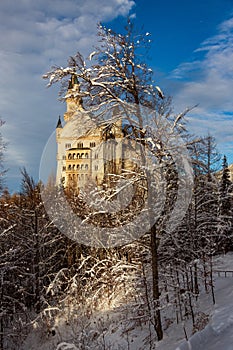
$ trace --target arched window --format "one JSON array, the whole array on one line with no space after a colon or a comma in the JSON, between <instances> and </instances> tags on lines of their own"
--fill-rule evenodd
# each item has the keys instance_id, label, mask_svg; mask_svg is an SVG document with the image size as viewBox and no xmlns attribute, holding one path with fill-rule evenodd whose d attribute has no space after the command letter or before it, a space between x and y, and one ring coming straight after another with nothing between
<instances>
[{"instance_id":1,"label":"arched window","mask_svg":"<svg viewBox=\"0 0 233 350\"><path fill-rule=\"evenodd\" d=\"M79 170L79 166L80 167L78 163L77 165L77 170Z\"/></svg>"},{"instance_id":2,"label":"arched window","mask_svg":"<svg viewBox=\"0 0 233 350\"><path fill-rule=\"evenodd\" d=\"M75 159L75 153L73 153L73 159Z\"/></svg>"},{"instance_id":3,"label":"arched window","mask_svg":"<svg viewBox=\"0 0 233 350\"><path fill-rule=\"evenodd\" d=\"M70 152L68 155L68 159L72 159L72 156Z\"/></svg>"},{"instance_id":4,"label":"arched window","mask_svg":"<svg viewBox=\"0 0 233 350\"><path fill-rule=\"evenodd\" d=\"M84 166L84 165L82 163L81 168L82 171Z\"/></svg>"},{"instance_id":5,"label":"arched window","mask_svg":"<svg viewBox=\"0 0 233 350\"><path fill-rule=\"evenodd\" d=\"M81 153L81 158L85 157L84 156L84 153Z\"/></svg>"},{"instance_id":6,"label":"arched window","mask_svg":"<svg viewBox=\"0 0 233 350\"><path fill-rule=\"evenodd\" d=\"M73 165L73 170L75 170L75 165Z\"/></svg>"},{"instance_id":7,"label":"arched window","mask_svg":"<svg viewBox=\"0 0 233 350\"><path fill-rule=\"evenodd\" d=\"M80 154L78 152L77 154L77 158L79 159L80 158Z\"/></svg>"},{"instance_id":8,"label":"arched window","mask_svg":"<svg viewBox=\"0 0 233 350\"><path fill-rule=\"evenodd\" d=\"M85 170L88 170L88 164L85 164Z\"/></svg>"},{"instance_id":9,"label":"arched window","mask_svg":"<svg viewBox=\"0 0 233 350\"><path fill-rule=\"evenodd\" d=\"M69 165L68 168L68 170L71 170L71 165Z\"/></svg>"},{"instance_id":10,"label":"arched window","mask_svg":"<svg viewBox=\"0 0 233 350\"><path fill-rule=\"evenodd\" d=\"M88 159L88 153L86 153L85 156L86 159Z\"/></svg>"}]
</instances>

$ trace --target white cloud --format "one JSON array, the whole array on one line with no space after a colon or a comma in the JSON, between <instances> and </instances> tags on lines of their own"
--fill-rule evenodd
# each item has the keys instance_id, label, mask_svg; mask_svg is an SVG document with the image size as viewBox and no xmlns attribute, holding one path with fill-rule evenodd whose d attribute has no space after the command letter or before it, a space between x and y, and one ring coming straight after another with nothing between
<instances>
[{"instance_id":1,"label":"white cloud","mask_svg":"<svg viewBox=\"0 0 233 350\"><path fill-rule=\"evenodd\" d=\"M2 131L4 137L9 141L7 154L8 162L7 166L11 169L10 176L15 177L15 172L13 168L21 167L23 159L28 166L28 171L37 178L40 157L44 146L49 136L56 124L58 115L63 113L65 106L57 102L57 89L47 90L41 77L53 64L65 65L68 57L79 51L83 53L86 58L92 50L92 46L96 43L96 24L100 21L109 21L121 15L126 16L133 6L135 1L126 0L17 0L0 0L0 26L1 36L0 59L0 78L1 82L0 89L1 98L0 103L0 116L6 121L6 125Z\"/></svg>"},{"instance_id":2,"label":"white cloud","mask_svg":"<svg viewBox=\"0 0 233 350\"><path fill-rule=\"evenodd\" d=\"M233 17L219 25L217 35L205 40L196 51L199 56L196 61L183 63L175 70L171 74L171 79L179 79L184 82L177 84L177 90L174 90L174 101L177 109L183 109L188 106L193 106L198 104L198 107L193 111L191 120L192 128L197 134L206 134L209 132L216 137L221 150L224 149L224 144L226 144L227 149L232 151L233 147L229 145L231 141L233 145L233 100L232 96L233 86Z\"/></svg>"}]
</instances>

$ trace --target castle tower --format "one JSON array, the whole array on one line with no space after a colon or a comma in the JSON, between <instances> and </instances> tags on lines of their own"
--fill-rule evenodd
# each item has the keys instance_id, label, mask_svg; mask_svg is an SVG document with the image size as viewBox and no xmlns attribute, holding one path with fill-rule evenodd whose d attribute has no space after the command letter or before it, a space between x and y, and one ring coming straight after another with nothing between
<instances>
[{"instance_id":1,"label":"castle tower","mask_svg":"<svg viewBox=\"0 0 233 350\"><path fill-rule=\"evenodd\" d=\"M72 135L67 135L67 123L73 118L74 114L78 111L83 111L82 99L80 95L80 88L78 80L75 74L72 74L69 84L67 92L65 97L67 106L67 109L64 115L65 124L63 128L61 120L60 115L59 117L56 128L57 155L57 167L56 184L58 185L62 182L64 185L67 181L66 176L66 155L67 151L74 146L74 141Z\"/></svg>"},{"instance_id":2,"label":"castle tower","mask_svg":"<svg viewBox=\"0 0 233 350\"><path fill-rule=\"evenodd\" d=\"M56 140L58 140L60 138L62 130L63 126L62 128L61 117L59 116L56 128Z\"/></svg>"},{"instance_id":3,"label":"castle tower","mask_svg":"<svg viewBox=\"0 0 233 350\"><path fill-rule=\"evenodd\" d=\"M65 97L67 105L67 110L65 114L64 115L64 121L67 122L71 119L75 111L76 112L78 110L83 110L83 103L82 99L80 95L80 88L78 80L76 75L72 74L71 79L69 82L68 90Z\"/></svg>"}]
</instances>

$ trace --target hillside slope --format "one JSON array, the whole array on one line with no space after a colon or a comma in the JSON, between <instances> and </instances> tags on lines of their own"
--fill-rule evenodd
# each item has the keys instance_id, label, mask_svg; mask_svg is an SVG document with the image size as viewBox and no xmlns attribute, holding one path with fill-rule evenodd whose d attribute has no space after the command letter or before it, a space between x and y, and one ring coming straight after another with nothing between
<instances>
[{"instance_id":1,"label":"hillside slope","mask_svg":"<svg viewBox=\"0 0 233 350\"><path fill-rule=\"evenodd\" d=\"M80 315L73 324L67 324L65 312L61 318L57 319L56 326L54 330L56 334L48 334L41 329L37 329L29 335L21 350L79 350L83 349L88 350L96 349L101 350L118 350L122 349L133 350L150 350L154 349L161 350L217 350L221 349L228 350L233 350L233 274L228 273L227 277L219 277L216 272L215 284L216 303L214 307L211 302L211 296L203 293L199 302L199 307L204 314L209 315L209 323L203 330L196 333L192 336L192 332L191 321L186 321L185 324L173 324L168 326L164 333L164 340L158 343L154 341L150 342L149 339L154 339L153 329L148 330L148 325L135 320L134 306L133 303L110 310L106 309L95 313L87 320L82 320ZM233 270L233 253L226 254L215 258L214 270ZM184 325L190 341L184 341ZM127 308L127 318L123 317L122 310ZM88 322L88 327L82 328L82 322Z\"/></svg>"}]
</instances>

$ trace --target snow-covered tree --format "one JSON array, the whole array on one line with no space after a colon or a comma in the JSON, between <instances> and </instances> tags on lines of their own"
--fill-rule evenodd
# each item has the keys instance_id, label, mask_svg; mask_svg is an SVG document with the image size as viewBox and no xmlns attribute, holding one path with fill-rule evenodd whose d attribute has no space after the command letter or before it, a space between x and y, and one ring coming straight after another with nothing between
<instances>
[{"instance_id":1,"label":"snow-covered tree","mask_svg":"<svg viewBox=\"0 0 233 350\"><path fill-rule=\"evenodd\" d=\"M40 197L40 188L41 184L37 184L24 168L22 171L22 188L20 194L9 195L6 190L0 198L0 210L1 214L0 229L0 274L1 278L0 282L1 302L1 337L2 349L17 349L19 345L28 332L28 328L35 315L41 315L45 309L49 309L55 301L51 293L47 293L47 289L50 284L58 273L60 271L68 266L69 254L68 250L69 242L68 238L60 233L48 217ZM63 281L62 286L64 290L67 285L66 281Z\"/></svg>"},{"instance_id":2,"label":"snow-covered tree","mask_svg":"<svg viewBox=\"0 0 233 350\"><path fill-rule=\"evenodd\" d=\"M219 249L226 251L233 249L232 240L233 228L233 218L232 220L233 215L232 202L233 189L233 185L230 179L230 173L226 156L224 155L222 164L221 177L219 187L219 227L218 231L219 239L218 238L219 244Z\"/></svg>"},{"instance_id":3,"label":"snow-covered tree","mask_svg":"<svg viewBox=\"0 0 233 350\"><path fill-rule=\"evenodd\" d=\"M82 98L84 107L93 113L97 122L105 121L110 125L120 117L127 130L127 137L140 143L156 160L163 174L163 182L165 183L166 201L164 210L160 222L155 224L153 220L153 214L150 208L148 213L152 220L150 230L150 241L151 263L153 280L152 289L154 304L152 308L154 315L154 324L158 339L162 339L163 335L160 312L159 297L158 246L159 242L158 235L162 233L165 222L174 215L175 203L177 199L177 181L179 171L174 164L173 154L175 147L175 139L183 130L182 120L188 110L176 116L172 116L169 98L165 98L161 88L153 82L153 72L144 61L151 41L149 33L141 34L135 34L132 24L129 20L124 34L120 34L102 25L97 26L100 43L90 55L87 63L79 52L70 58L67 67L54 67L51 71L44 75L44 79L49 79L49 86L57 82L63 81L63 87L67 87L69 76L76 76L80 84L80 91L76 91L76 95ZM147 194L149 202L153 203L153 180L145 167L147 155L142 151L141 156L145 179L146 177ZM116 108L120 111L117 115L110 112Z\"/></svg>"}]
</instances>

